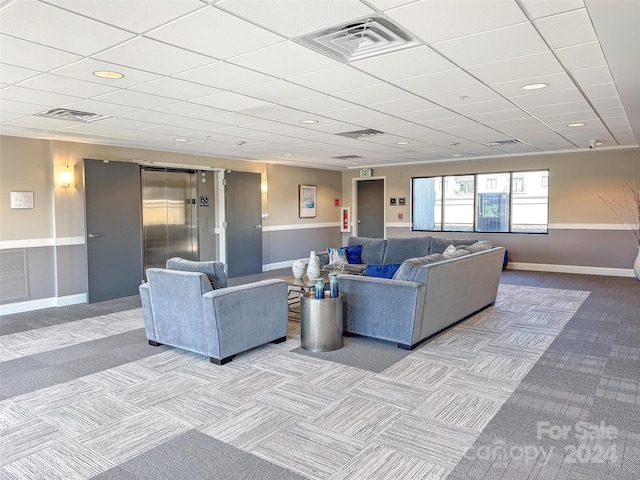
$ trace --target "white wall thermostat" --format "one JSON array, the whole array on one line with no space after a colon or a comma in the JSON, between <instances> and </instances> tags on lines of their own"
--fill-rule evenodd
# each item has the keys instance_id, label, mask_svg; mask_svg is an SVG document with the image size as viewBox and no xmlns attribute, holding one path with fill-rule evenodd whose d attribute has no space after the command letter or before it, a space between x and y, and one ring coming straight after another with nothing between
<instances>
[{"instance_id":1,"label":"white wall thermostat","mask_svg":"<svg viewBox=\"0 0 640 480\"><path fill-rule=\"evenodd\" d=\"M370 177L372 173L371 169L367 168L362 168L364 169L360 169L360 177Z\"/></svg>"},{"instance_id":2,"label":"white wall thermostat","mask_svg":"<svg viewBox=\"0 0 640 480\"><path fill-rule=\"evenodd\" d=\"M15 191L10 193L10 205L12 209L30 209L34 208L34 191Z\"/></svg>"}]
</instances>

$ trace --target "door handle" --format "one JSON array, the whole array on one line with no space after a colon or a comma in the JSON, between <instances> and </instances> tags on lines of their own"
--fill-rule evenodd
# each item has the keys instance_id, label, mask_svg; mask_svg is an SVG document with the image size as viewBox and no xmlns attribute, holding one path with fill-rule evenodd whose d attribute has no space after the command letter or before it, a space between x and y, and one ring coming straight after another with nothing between
<instances>
[{"instance_id":1,"label":"door handle","mask_svg":"<svg viewBox=\"0 0 640 480\"><path fill-rule=\"evenodd\" d=\"M99 234L89 233L87 237L91 239L100 237L103 235Z\"/></svg>"},{"instance_id":2,"label":"door handle","mask_svg":"<svg viewBox=\"0 0 640 480\"><path fill-rule=\"evenodd\" d=\"M357 222L358 224L362 224L363 222L363 221L358 219Z\"/></svg>"},{"instance_id":3,"label":"door handle","mask_svg":"<svg viewBox=\"0 0 640 480\"><path fill-rule=\"evenodd\" d=\"M255 225L255 228L260 229L262 229L262 225Z\"/></svg>"}]
</instances>

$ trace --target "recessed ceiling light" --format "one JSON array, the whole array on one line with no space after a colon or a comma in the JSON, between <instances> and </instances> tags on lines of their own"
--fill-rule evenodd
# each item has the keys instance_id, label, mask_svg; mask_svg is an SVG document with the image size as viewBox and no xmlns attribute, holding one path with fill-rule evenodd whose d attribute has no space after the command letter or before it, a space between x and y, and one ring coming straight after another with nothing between
<instances>
[{"instance_id":1,"label":"recessed ceiling light","mask_svg":"<svg viewBox=\"0 0 640 480\"><path fill-rule=\"evenodd\" d=\"M535 90L542 89L548 87L548 84L544 83L534 83L532 84L523 85L520 89L527 90Z\"/></svg>"},{"instance_id":2,"label":"recessed ceiling light","mask_svg":"<svg viewBox=\"0 0 640 480\"><path fill-rule=\"evenodd\" d=\"M306 120L301 120L300 123L307 124L314 124L318 122L317 120L311 119L304 119Z\"/></svg>"},{"instance_id":3,"label":"recessed ceiling light","mask_svg":"<svg viewBox=\"0 0 640 480\"><path fill-rule=\"evenodd\" d=\"M176 142L187 142L190 140L183 138L174 138L173 141Z\"/></svg>"},{"instance_id":4,"label":"recessed ceiling light","mask_svg":"<svg viewBox=\"0 0 640 480\"><path fill-rule=\"evenodd\" d=\"M287 157L291 157L294 155L291 153L286 153L284 154L283 155L283 156Z\"/></svg>"},{"instance_id":5,"label":"recessed ceiling light","mask_svg":"<svg viewBox=\"0 0 640 480\"><path fill-rule=\"evenodd\" d=\"M567 127L581 127L587 125L584 123L570 123L572 124L567 124Z\"/></svg>"},{"instance_id":6,"label":"recessed ceiling light","mask_svg":"<svg viewBox=\"0 0 640 480\"><path fill-rule=\"evenodd\" d=\"M463 155L459 154L453 154L452 157L460 157Z\"/></svg>"},{"instance_id":7,"label":"recessed ceiling light","mask_svg":"<svg viewBox=\"0 0 640 480\"><path fill-rule=\"evenodd\" d=\"M93 75L101 78L112 79L119 79L124 77L124 74L118 72L110 71L94 71Z\"/></svg>"},{"instance_id":8,"label":"recessed ceiling light","mask_svg":"<svg viewBox=\"0 0 640 480\"><path fill-rule=\"evenodd\" d=\"M406 145L410 143L407 141L400 141L395 143L398 145Z\"/></svg>"}]
</instances>

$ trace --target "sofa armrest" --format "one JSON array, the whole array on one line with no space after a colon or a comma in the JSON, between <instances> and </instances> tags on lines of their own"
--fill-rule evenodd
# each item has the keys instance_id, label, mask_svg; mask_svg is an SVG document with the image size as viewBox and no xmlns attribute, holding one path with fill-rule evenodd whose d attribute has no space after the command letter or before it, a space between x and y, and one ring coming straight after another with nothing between
<instances>
[{"instance_id":1,"label":"sofa armrest","mask_svg":"<svg viewBox=\"0 0 640 480\"><path fill-rule=\"evenodd\" d=\"M345 307L345 331L387 340L404 344L412 344L417 321L422 315L426 287L421 283L383 278L351 275L338 275L338 282L339 289L343 295Z\"/></svg>"},{"instance_id":2,"label":"sofa armrest","mask_svg":"<svg viewBox=\"0 0 640 480\"><path fill-rule=\"evenodd\" d=\"M150 298L149 287L148 283L144 283L139 286L139 292L140 294L146 333L148 340L157 341L157 333L153 319L151 304Z\"/></svg>"},{"instance_id":3,"label":"sofa armrest","mask_svg":"<svg viewBox=\"0 0 640 480\"><path fill-rule=\"evenodd\" d=\"M320 267L324 267L328 265L329 261L329 256L327 251L325 250L326 251L317 252L318 260L319 258L319 263Z\"/></svg>"},{"instance_id":4,"label":"sofa armrest","mask_svg":"<svg viewBox=\"0 0 640 480\"><path fill-rule=\"evenodd\" d=\"M288 286L285 280L271 279L214 290L203 295L202 298L209 355L216 358L224 358L237 352L246 350L248 342L255 346L286 336L288 327Z\"/></svg>"}]
</instances>

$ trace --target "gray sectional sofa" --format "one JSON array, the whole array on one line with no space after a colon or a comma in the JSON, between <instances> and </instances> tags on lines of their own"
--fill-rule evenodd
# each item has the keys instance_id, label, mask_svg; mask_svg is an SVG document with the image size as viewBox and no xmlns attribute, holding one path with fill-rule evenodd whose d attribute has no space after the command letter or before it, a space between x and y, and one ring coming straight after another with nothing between
<instances>
[{"instance_id":1,"label":"gray sectional sofa","mask_svg":"<svg viewBox=\"0 0 640 480\"><path fill-rule=\"evenodd\" d=\"M427 237L416 237L408 239L364 239L363 244L385 245L374 253L370 250L367 256L363 247L362 262L378 261L403 262L392 278L384 278L347 274L338 275L339 288L344 297L344 332L377 338L398 343L399 348L412 349L431 336L495 302L504 259L504 248L487 246L486 242L470 243L474 240L446 240ZM456 250L446 255L441 254L451 244L457 244ZM418 251L423 254L401 260L403 256ZM363 242L363 237L352 237L353 241Z\"/></svg>"}]
</instances>

